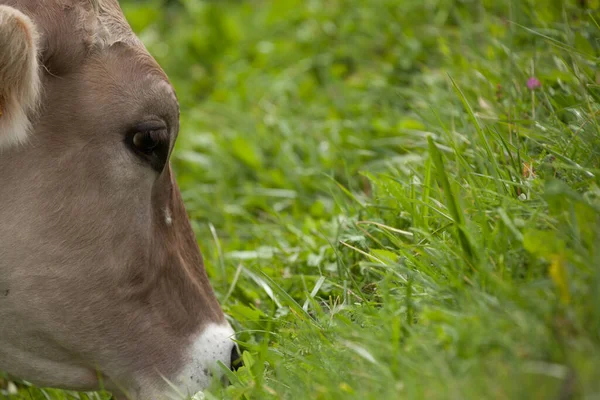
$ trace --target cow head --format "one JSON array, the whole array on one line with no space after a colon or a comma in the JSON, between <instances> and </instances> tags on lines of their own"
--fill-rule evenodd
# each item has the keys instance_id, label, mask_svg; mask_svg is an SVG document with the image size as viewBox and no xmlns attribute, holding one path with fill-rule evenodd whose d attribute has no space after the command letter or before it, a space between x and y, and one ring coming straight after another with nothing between
<instances>
[{"instance_id":1,"label":"cow head","mask_svg":"<svg viewBox=\"0 0 600 400\"><path fill-rule=\"evenodd\" d=\"M212 291L169 161L179 127L179 105L169 80L126 23L116 0L0 0L0 369L39 385L91 391L103 385L117 394L145 400L167 397L171 387L167 380L182 392L192 393L207 386L218 360L229 366L237 356L233 333Z\"/></svg>"}]
</instances>

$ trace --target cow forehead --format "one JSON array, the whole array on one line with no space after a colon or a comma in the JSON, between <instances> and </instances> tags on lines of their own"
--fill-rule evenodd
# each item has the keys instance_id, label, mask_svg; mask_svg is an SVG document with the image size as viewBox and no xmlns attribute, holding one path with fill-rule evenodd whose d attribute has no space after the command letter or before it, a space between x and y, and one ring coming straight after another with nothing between
<instances>
[{"instance_id":1,"label":"cow forehead","mask_svg":"<svg viewBox=\"0 0 600 400\"><path fill-rule=\"evenodd\" d=\"M132 31L122 12L117 0L83 0L83 11L87 15L82 19L87 21L83 28L87 33L87 43L91 54L105 53L112 53L117 55L111 59L121 65L120 70L126 69L134 72L134 76L122 76L121 86L135 81L144 83L149 91L154 94L156 98L171 105L179 115L179 105L175 91L164 72L139 39Z\"/></svg>"},{"instance_id":2,"label":"cow forehead","mask_svg":"<svg viewBox=\"0 0 600 400\"><path fill-rule=\"evenodd\" d=\"M111 46L103 49L91 58L86 72L82 77L88 84L94 86L94 91L99 93L99 98L109 96L111 102L135 104L139 106L145 104L160 108L166 111L174 118L179 117L179 105L174 89L165 73L150 55L136 47L121 42L117 42Z\"/></svg>"},{"instance_id":3,"label":"cow forehead","mask_svg":"<svg viewBox=\"0 0 600 400\"><path fill-rule=\"evenodd\" d=\"M93 48L107 49L116 44L124 44L137 50L142 56L137 59L150 67L146 74L146 78L155 82L156 89L164 93L177 104L176 94L166 75L149 54L143 44L133 32L123 15L117 0L85 0L90 2L92 7L92 22L91 26L94 30L91 36L91 44Z\"/></svg>"},{"instance_id":4,"label":"cow forehead","mask_svg":"<svg viewBox=\"0 0 600 400\"><path fill-rule=\"evenodd\" d=\"M86 0L91 6L91 11L84 20L88 20L89 24L84 24L84 29L91 31L91 45L95 47L106 47L118 42L123 42L137 47L144 48L142 43L133 32L124 17L117 0Z\"/></svg>"},{"instance_id":5,"label":"cow forehead","mask_svg":"<svg viewBox=\"0 0 600 400\"><path fill-rule=\"evenodd\" d=\"M173 87L169 82L168 80L164 79L158 79L156 84L157 90L158 90L165 93L169 98L171 100L176 104L178 103L178 102L175 91Z\"/></svg>"}]
</instances>

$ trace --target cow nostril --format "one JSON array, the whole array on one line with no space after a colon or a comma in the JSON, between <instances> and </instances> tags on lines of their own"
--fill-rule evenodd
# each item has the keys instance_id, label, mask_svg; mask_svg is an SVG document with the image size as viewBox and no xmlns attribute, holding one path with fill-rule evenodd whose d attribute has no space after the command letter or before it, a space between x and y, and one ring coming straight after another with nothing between
<instances>
[{"instance_id":1,"label":"cow nostril","mask_svg":"<svg viewBox=\"0 0 600 400\"><path fill-rule=\"evenodd\" d=\"M234 345L231 352L231 370L236 371L241 367L243 366L243 362L238 349L237 345Z\"/></svg>"}]
</instances>

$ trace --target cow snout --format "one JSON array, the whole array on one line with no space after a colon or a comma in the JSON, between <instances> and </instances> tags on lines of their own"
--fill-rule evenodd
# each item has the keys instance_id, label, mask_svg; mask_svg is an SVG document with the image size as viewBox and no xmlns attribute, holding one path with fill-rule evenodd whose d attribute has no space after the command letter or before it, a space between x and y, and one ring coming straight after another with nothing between
<instances>
[{"instance_id":1,"label":"cow snout","mask_svg":"<svg viewBox=\"0 0 600 400\"><path fill-rule=\"evenodd\" d=\"M239 351L235 342L234 343L235 335L231 326L227 322L219 324L209 324L202 329L196 336L192 337L188 347L184 355L184 362L178 374L178 377L173 381L182 393L196 393L207 388L215 377L223 378L225 375L218 365L221 364L234 370L239 364L235 363L240 357ZM139 398L144 400L152 398L151 396L140 396Z\"/></svg>"},{"instance_id":2,"label":"cow snout","mask_svg":"<svg viewBox=\"0 0 600 400\"><path fill-rule=\"evenodd\" d=\"M231 365L230 367L232 371L236 371L243 366L243 361L242 359L237 345L234 343L231 353Z\"/></svg>"}]
</instances>

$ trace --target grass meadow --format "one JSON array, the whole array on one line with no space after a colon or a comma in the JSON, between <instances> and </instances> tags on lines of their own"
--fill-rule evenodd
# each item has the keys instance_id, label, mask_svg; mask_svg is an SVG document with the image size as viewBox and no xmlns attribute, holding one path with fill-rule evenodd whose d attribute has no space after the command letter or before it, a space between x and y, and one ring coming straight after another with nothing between
<instances>
[{"instance_id":1,"label":"grass meadow","mask_svg":"<svg viewBox=\"0 0 600 400\"><path fill-rule=\"evenodd\" d=\"M172 162L216 293L238 334L246 366L229 376L229 387L216 382L203 395L208 399L600 399L600 0L229 0L150 0L122 2L130 23L171 78L182 104L182 127ZM102 395L36 389L20 382L17 394L8 394L6 380L0 399L105 399Z\"/></svg>"}]
</instances>

